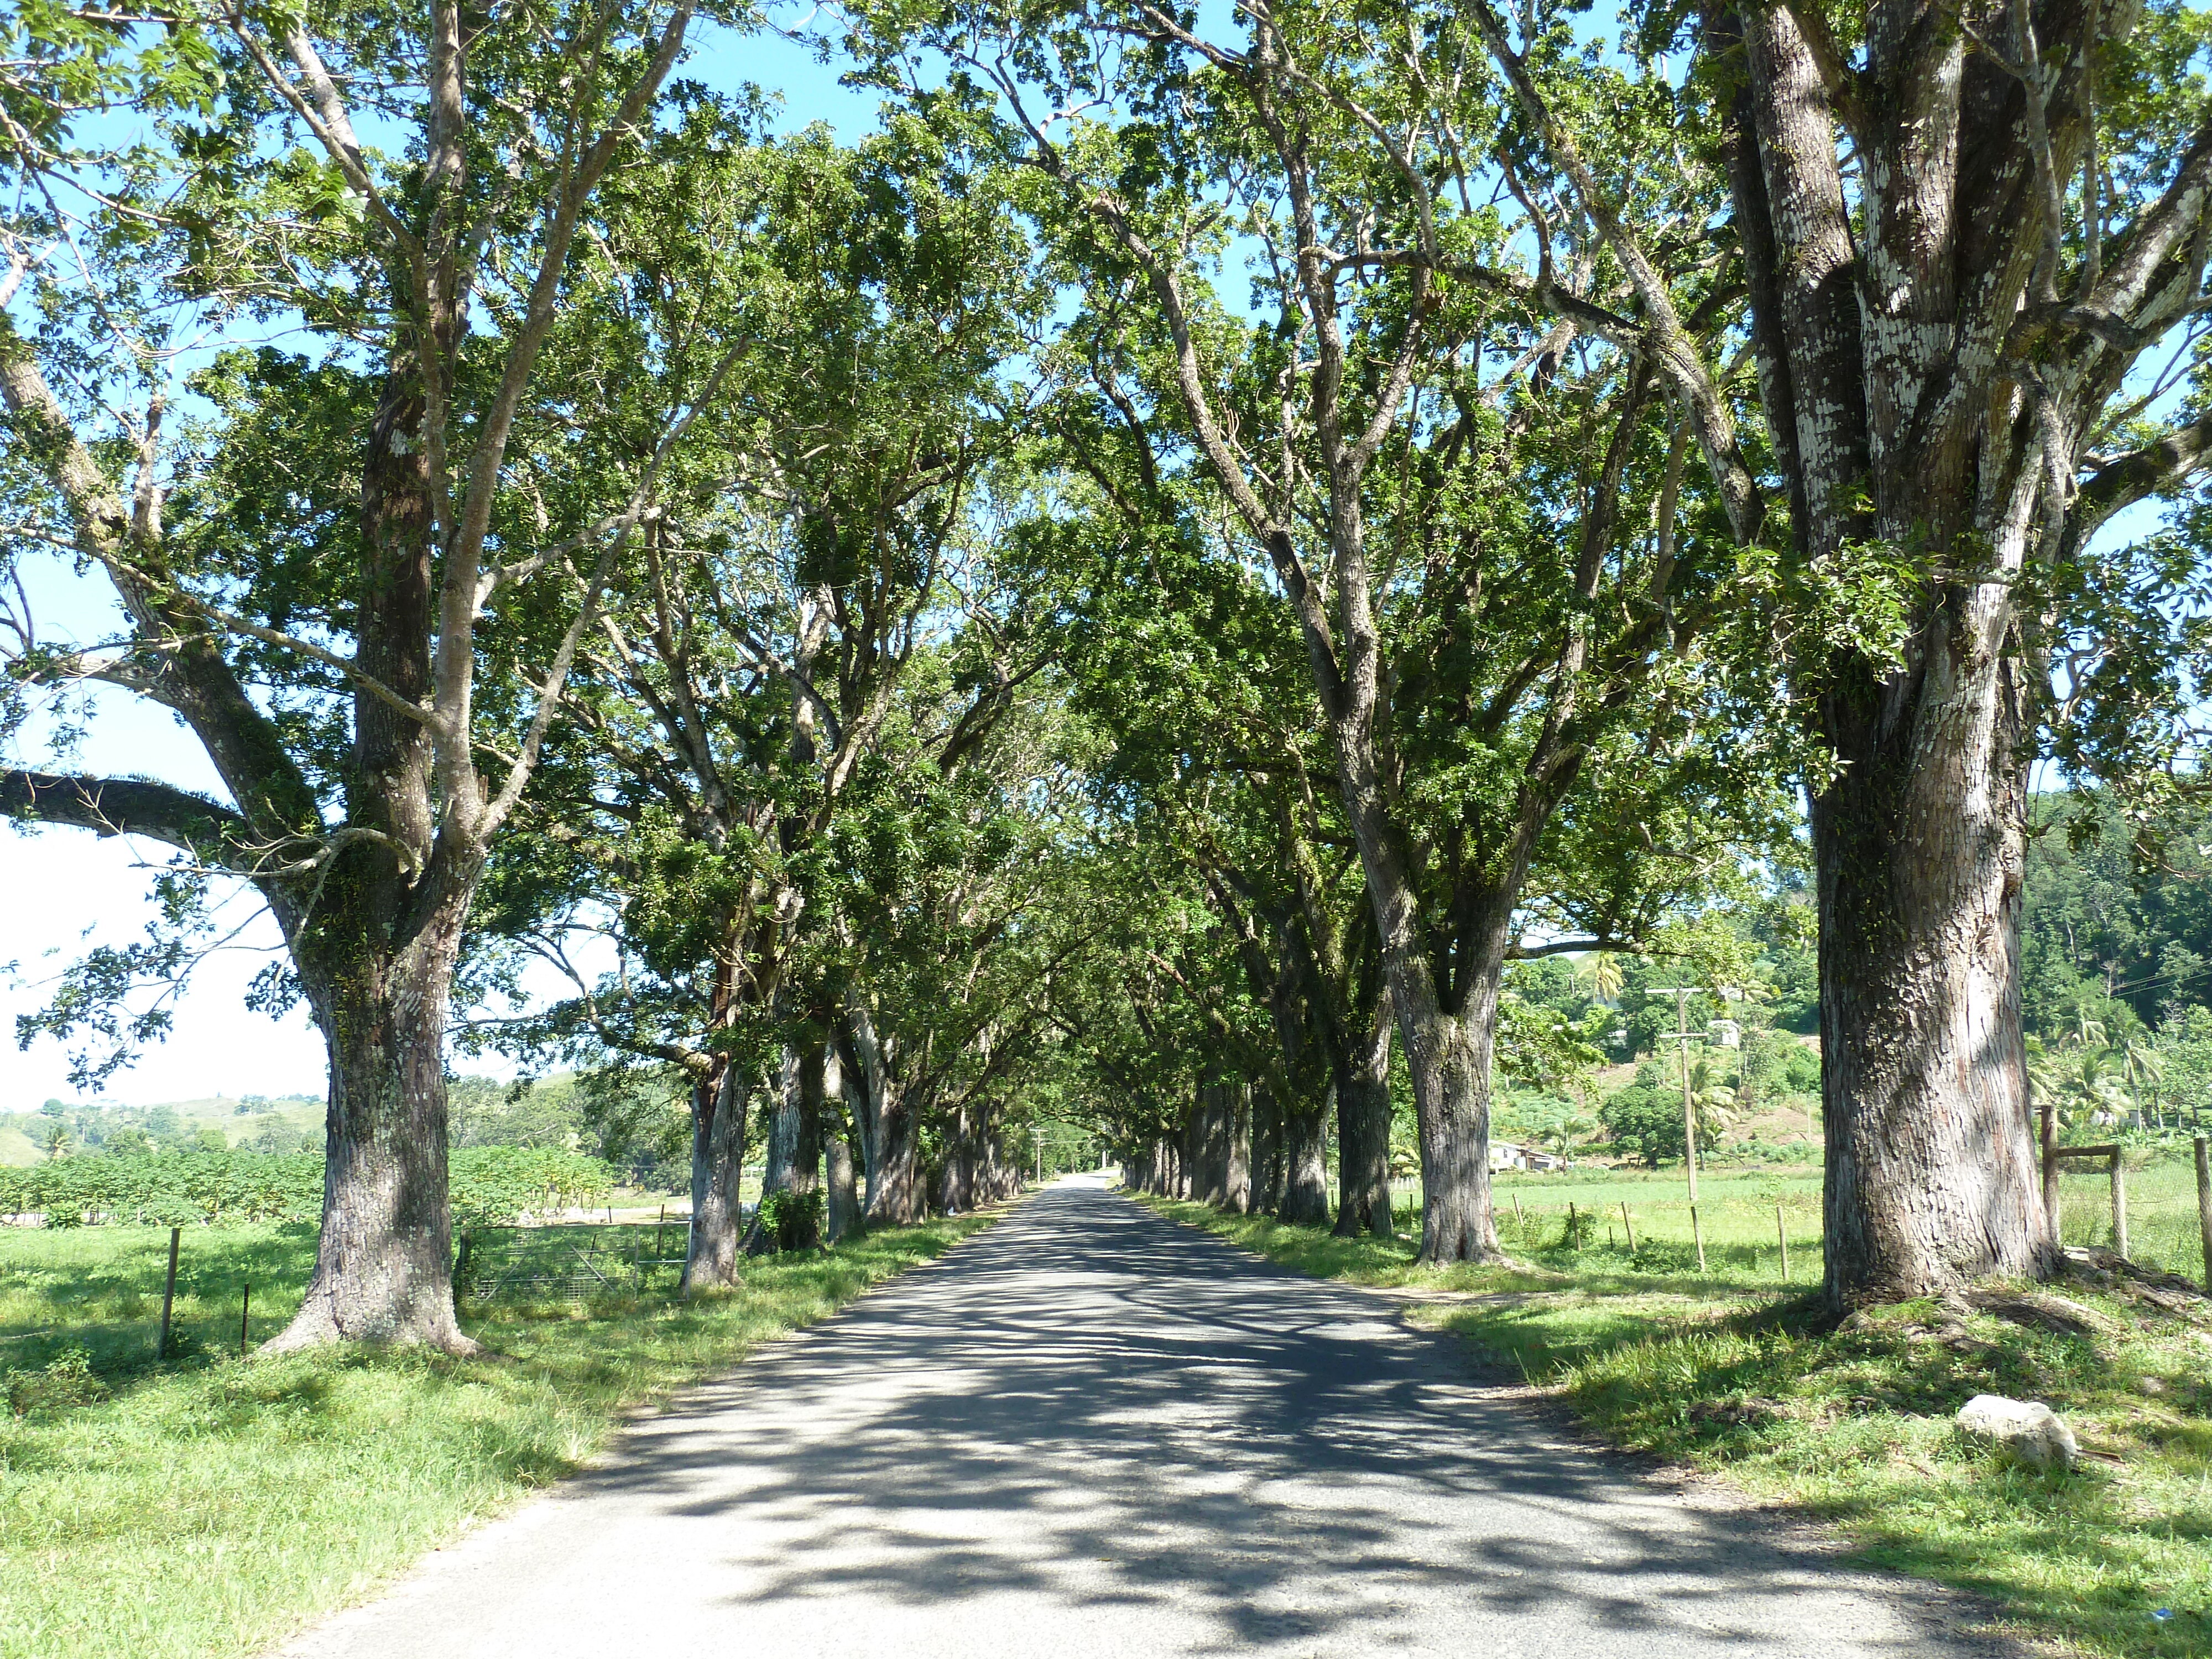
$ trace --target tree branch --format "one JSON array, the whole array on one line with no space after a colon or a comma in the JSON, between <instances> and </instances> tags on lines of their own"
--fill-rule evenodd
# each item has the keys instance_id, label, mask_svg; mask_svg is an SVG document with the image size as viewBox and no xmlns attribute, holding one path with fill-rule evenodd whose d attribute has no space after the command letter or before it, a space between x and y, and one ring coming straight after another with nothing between
<instances>
[{"instance_id":1,"label":"tree branch","mask_svg":"<svg viewBox=\"0 0 2212 1659\"><path fill-rule=\"evenodd\" d=\"M236 845L249 830L245 817L233 809L210 798L150 780L9 770L0 773L0 815L19 822L55 823L91 830L99 836L143 836L198 855L216 848Z\"/></svg>"}]
</instances>

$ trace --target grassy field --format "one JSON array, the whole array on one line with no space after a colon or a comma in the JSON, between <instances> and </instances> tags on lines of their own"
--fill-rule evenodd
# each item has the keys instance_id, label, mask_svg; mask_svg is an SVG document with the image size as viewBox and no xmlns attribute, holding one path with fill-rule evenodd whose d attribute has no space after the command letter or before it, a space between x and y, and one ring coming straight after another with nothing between
<instances>
[{"instance_id":1,"label":"grassy field","mask_svg":"<svg viewBox=\"0 0 2212 1659\"><path fill-rule=\"evenodd\" d=\"M2179 1658L2212 1651L2212 1310L2198 1302L2186 1318L2148 1304L2122 1284L2058 1285L2081 1328L2052 1331L1973 1310L1910 1303L1826 1330L1804 1294L1819 1272L1817 1192L1787 1178L1746 1175L1700 1183L1710 1271L1696 1273L1685 1213L1670 1211L1650 1179L1534 1179L1499 1193L1507 1244L1520 1267L1416 1268L1410 1240L1344 1242L1307 1230L1151 1199L1153 1207L1303 1270L1354 1282L1445 1292L1408 1309L1416 1322L1459 1332L1483 1355L1559 1395L1613 1442L1723 1475L1754 1497L1837 1523L1867 1560L1986 1595L2016 1630L2081 1654ZM2089 1455L2071 1476L2010 1468L1959 1438L1951 1415L1974 1393L2045 1400L2070 1420ZM2069 1242L2087 1233L2103 1189L2069 1181ZM1565 1242L1569 1201L1577 1213L1613 1206L1610 1246L1600 1221L1587 1224L1579 1249ZM1790 1231L1795 1287L1781 1285L1773 1232L1777 1201ZM2170 1173L2142 1171L2146 1215L2163 1216ZM1517 1189L1529 1228L1526 1246L1516 1239L1510 1199ZM1639 1248L1627 1251L1617 1206L1627 1199Z\"/></svg>"},{"instance_id":2,"label":"grassy field","mask_svg":"<svg viewBox=\"0 0 2212 1659\"><path fill-rule=\"evenodd\" d=\"M0 1659L167 1659L256 1653L307 1622L365 1596L422 1553L579 1467L625 1412L737 1360L756 1344L823 1316L884 1278L935 1256L991 1219L987 1215L883 1231L818 1255L763 1261L738 1291L685 1304L665 1295L465 1309L465 1323L492 1355L469 1362L403 1351L238 1358L240 1292L251 1283L256 1335L271 1334L295 1306L313 1261L313 1230L297 1226L185 1230L170 1361L153 1361L168 1234L161 1229L0 1230Z\"/></svg>"}]
</instances>

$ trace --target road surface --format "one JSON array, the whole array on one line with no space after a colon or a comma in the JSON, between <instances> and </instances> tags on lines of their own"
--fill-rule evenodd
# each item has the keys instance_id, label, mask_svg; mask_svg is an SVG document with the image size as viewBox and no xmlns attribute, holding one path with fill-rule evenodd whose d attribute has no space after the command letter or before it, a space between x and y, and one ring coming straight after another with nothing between
<instances>
[{"instance_id":1,"label":"road surface","mask_svg":"<svg viewBox=\"0 0 2212 1659\"><path fill-rule=\"evenodd\" d=\"M1286 1273L1110 1194L1095 1178L1050 1187L988 1231L641 1423L579 1479L437 1554L387 1596L332 1620L287 1650L298 1659L1076 1659L1238 1655L1321 1659L1676 1659L1985 1656L1998 1650L1960 1632L1956 1606L1928 1587L1838 1567L1759 1516L1693 1501L1583 1445L1475 1377L1455 1340L1406 1329L1384 1298Z\"/></svg>"}]
</instances>

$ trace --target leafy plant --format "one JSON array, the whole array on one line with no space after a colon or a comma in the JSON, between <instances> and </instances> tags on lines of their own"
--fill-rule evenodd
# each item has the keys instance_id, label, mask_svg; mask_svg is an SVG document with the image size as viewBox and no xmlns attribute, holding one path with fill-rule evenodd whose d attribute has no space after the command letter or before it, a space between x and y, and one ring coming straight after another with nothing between
<instances>
[{"instance_id":1,"label":"leafy plant","mask_svg":"<svg viewBox=\"0 0 2212 1659\"><path fill-rule=\"evenodd\" d=\"M818 1187L802 1194L786 1188L769 1194L762 1200L757 1218L763 1235L774 1240L778 1251L803 1249L807 1241L821 1237L825 1198Z\"/></svg>"}]
</instances>

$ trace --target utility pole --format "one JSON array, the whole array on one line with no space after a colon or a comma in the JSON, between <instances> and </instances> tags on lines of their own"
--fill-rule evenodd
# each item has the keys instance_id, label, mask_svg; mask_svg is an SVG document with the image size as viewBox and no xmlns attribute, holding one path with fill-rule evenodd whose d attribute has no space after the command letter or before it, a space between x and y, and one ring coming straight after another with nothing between
<instances>
[{"instance_id":1,"label":"utility pole","mask_svg":"<svg viewBox=\"0 0 2212 1659\"><path fill-rule=\"evenodd\" d=\"M1693 1038L1686 1025L1686 1000L1695 987L1646 987L1647 994L1675 995L1678 1009L1678 1030L1676 1039L1680 1051L1686 1143L1686 1163L1690 1215L1700 1273L1706 1272L1706 1261L1698 1211L1697 1125L1687 1053L1688 1044ZM1693 1040L1705 1041L1704 1034L1698 1032Z\"/></svg>"}]
</instances>

